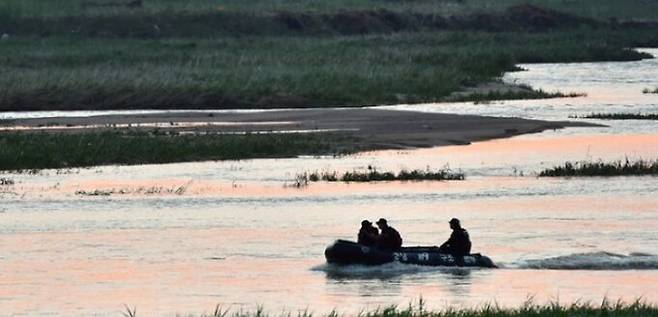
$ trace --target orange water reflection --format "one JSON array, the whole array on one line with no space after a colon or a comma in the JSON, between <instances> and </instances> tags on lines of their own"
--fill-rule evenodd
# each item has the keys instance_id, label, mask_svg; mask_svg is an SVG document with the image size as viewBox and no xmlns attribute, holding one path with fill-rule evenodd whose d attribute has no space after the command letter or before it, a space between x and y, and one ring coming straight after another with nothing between
<instances>
[{"instance_id":1,"label":"orange water reflection","mask_svg":"<svg viewBox=\"0 0 658 317\"><path fill-rule=\"evenodd\" d=\"M607 135L599 134L595 135L568 135L545 137L525 136L481 142L477 142L467 146L449 146L415 150L407 152L420 159L430 156L441 158L452 165L462 163L479 163L483 164L510 163L525 161L551 161L560 162L566 160L575 160L622 159L626 157L637 158L654 159L658 154L658 134L651 134ZM380 151L367 153L371 155L399 156L401 151Z\"/></svg>"},{"instance_id":2,"label":"orange water reflection","mask_svg":"<svg viewBox=\"0 0 658 317\"><path fill-rule=\"evenodd\" d=\"M127 173L83 171L77 174L25 178L10 189L24 198L2 214L2 225L16 231L1 233L0 306L4 311L69 315L116 314L126 305L137 307L138 313L148 316L210 312L218 302L226 307L254 309L259 303L274 312L307 308L322 313L335 309L351 312L391 304L406 305L422 296L433 309L453 305L469 307L494 301L503 306L517 306L533 294L540 304L558 298L564 303L579 300L598 302L604 297L631 300L643 296L650 302L658 302L658 270L601 271L507 270L465 272L425 271L389 275L338 277L311 268L323 264L323 248L335 238L353 238L360 219L388 218L404 235L406 244L438 244L449 235L446 221L457 214L463 220L474 240L474 248L502 262L584 252L608 251L626 254L633 252L655 252L658 229L658 199L648 194L591 191L551 194L550 190L579 183L584 187L628 183L632 186L652 184L652 178L630 178L611 182L500 176L468 177L466 181L442 182L316 183L298 189L290 182L255 179L232 181L221 170L192 177L170 176L168 169L202 170L213 163L192 163L183 165L134 167ZM437 166L437 161L473 166L531 161L547 165L570 159L620 159L624 154L652 158L658 153L658 134L649 135L524 137L477 143L473 145L414 150L402 154L397 151L366 153L331 162L338 170L367 165L373 157L386 168ZM53 202L74 201L73 207L92 209L126 200L124 213L85 213L85 209L50 212ZM210 197L284 197L292 199L265 204L257 200L227 205L219 198L202 205L199 200ZM155 206L146 196L180 201L179 205ZM282 172L292 176L301 168L295 164ZM265 161L273 170L288 161ZM477 194L499 191L512 194L486 196ZM33 210L28 217L21 213L28 203ZM80 194L109 192L109 197ZM538 188L547 191L528 195L527 191ZM146 222L153 229L140 229ZM55 225L71 223L62 229Z\"/></svg>"}]
</instances>

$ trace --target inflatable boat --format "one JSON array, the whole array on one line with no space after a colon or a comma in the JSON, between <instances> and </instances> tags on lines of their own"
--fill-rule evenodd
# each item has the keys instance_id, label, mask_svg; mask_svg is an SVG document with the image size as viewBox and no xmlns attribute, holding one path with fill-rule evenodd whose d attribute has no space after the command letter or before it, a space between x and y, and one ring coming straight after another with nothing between
<instances>
[{"instance_id":1,"label":"inflatable boat","mask_svg":"<svg viewBox=\"0 0 658 317\"><path fill-rule=\"evenodd\" d=\"M432 266L455 266L476 267L495 268L497 267L489 257L479 254L471 254L463 257L462 263L458 263L453 255L440 253L439 248L435 246L429 247L403 247L398 250L385 250L374 247L365 246L354 242L343 240L339 240L325 249L325 256L328 263L348 265L346 264L379 265L392 262L397 262L409 264Z\"/></svg>"}]
</instances>

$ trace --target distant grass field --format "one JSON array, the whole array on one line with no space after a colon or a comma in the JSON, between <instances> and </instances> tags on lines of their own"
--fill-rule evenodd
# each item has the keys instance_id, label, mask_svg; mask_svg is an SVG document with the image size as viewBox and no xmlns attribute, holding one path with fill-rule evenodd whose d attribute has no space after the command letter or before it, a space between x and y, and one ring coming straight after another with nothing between
<instances>
[{"instance_id":1,"label":"distant grass field","mask_svg":"<svg viewBox=\"0 0 658 317\"><path fill-rule=\"evenodd\" d=\"M21 38L0 41L0 111L68 109L227 108L259 108L345 106L439 101L465 85L474 85L502 75L516 63L534 62L610 60L632 60L646 56L620 47L631 39L623 32L580 30L576 31L534 34L523 33L447 32L404 33L330 37L230 37L215 39L90 39L50 37L41 39ZM504 98L523 98L551 96L548 92L473 96L473 100ZM641 39L643 32L635 32L633 36Z\"/></svg>"},{"instance_id":2,"label":"distant grass field","mask_svg":"<svg viewBox=\"0 0 658 317\"><path fill-rule=\"evenodd\" d=\"M488 0L335 0L331 1L303 0L252 0L248 1L238 0L142 0L140 6L120 5L130 3L132 0L115 0L111 1L95 0L5 0L0 5L0 12L6 16L31 16L44 17L82 15L109 15L167 13L180 12L194 13L220 11L235 11L259 14L266 14L278 11L289 11L334 12L340 10L359 10L384 9L401 12L418 12L447 15L502 11L510 6L528 3L592 18L647 19L658 19L658 3L650 0L501 0L494 1Z\"/></svg>"},{"instance_id":3,"label":"distant grass field","mask_svg":"<svg viewBox=\"0 0 658 317\"><path fill-rule=\"evenodd\" d=\"M608 19L654 19L658 14L656 2L643 0L616 1L572 0L531 1L509 0L342 0L330 1L296 0L254 1L221 0L6 0L0 6L0 111L97 109L196 108L257 108L351 106L441 101L455 91L497 78L516 63L633 60L649 57L627 49L634 46L658 45L658 27L652 24L628 25ZM556 96L553 92L476 93L461 100L537 98ZM539 4L542 8L524 5L510 8L524 3Z\"/></svg>"},{"instance_id":4,"label":"distant grass field","mask_svg":"<svg viewBox=\"0 0 658 317\"><path fill-rule=\"evenodd\" d=\"M10 133L0 134L0 170L26 170L50 168L66 168L116 164L121 165L150 164L194 161L261 158L292 157L300 155L342 154L353 150L354 138L337 133L310 134L291 134L203 135L175 135L141 132L99 132L79 134L22 133Z\"/></svg>"}]
</instances>

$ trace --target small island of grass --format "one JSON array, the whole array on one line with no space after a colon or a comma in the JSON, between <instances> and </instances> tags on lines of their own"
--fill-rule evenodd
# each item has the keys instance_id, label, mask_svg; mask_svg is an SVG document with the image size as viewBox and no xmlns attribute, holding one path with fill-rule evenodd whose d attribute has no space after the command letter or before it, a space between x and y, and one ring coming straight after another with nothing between
<instances>
[{"instance_id":1,"label":"small island of grass","mask_svg":"<svg viewBox=\"0 0 658 317\"><path fill-rule=\"evenodd\" d=\"M68 133L5 133L0 136L0 170L53 169L117 164L122 165L155 164L210 160L293 157L300 155L342 154L350 152L353 147L354 137L338 133L286 133L222 134L183 134L175 132L162 133L139 131L113 131L108 132Z\"/></svg>"},{"instance_id":2,"label":"small island of grass","mask_svg":"<svg viewBox=\"0 0 658 317\"><path fill-rule=\"evenodd\" d=\"M626 176L649 175L658 175L658 160L641 160L631 161L627 159L612 162L594 161L567 162L560 166L558 166L541 171L539 177L562 177L585 176Z\"/></svg>"},{"instance_id":3,"label":"small island of grass","mask_svg":"<svg viewBox=\"0 0 658 317\"><path fill-rule=\"evenodd\" d=\"M424 181L428 180L435 181L460 180L465 180L465 175L461 172L456 172L447 167L439 170L432 170L428 168L424 170L417 169L409 170L404 169L396 173L391 171L379 172L376 167L369 166L365 171L350 171L340 174L336 171L328 172L329 171L319 172L305 172L296 176L296 183L300 186L313 182L325 181L328 182L367 182L390 181Z\"/></svg>"},{"instance_id":4,"label":"small island of grass","mask_svg":"<svg viewBox=\"0 0 658 317\"><path fill-rule=\"evenodd\" d=\"M643 91L644 94L658 94L658 87L652 89L650 88L645 88Z\"/></svg>"},{"instance_id":5,"label":"small island of grass","mask_svg":"<svg viewBox=\"0 0 658 317\"><path fill-rule=\"evenodd\" d=\"M492 90L481 92L476 91L472 92L462 92L454 93L445 99L445 101L456 102L463 102L486 103L492 101L503 100L534 99L557 98L568 98L583 97L587 95L586 93L571 92L567 93L557 92L548 92L541 89L534 89L528 86L523 85L519 85L520 88L515 90Z\"/></svg>"},{"instance_id":6,"label":"small island of grass","mask_svg":"<svg viewBox=\"0 0 658 317\"><path fill-rule=\"evenodd\" d=\"M10 186L15 184L15 181L12 179L8 178L0 177L0 186Z\"/></svg>"},{"instance_id":7,"label":"small island of grass","mask_svg":"<svg viewBox=\"0 0 658 317\"><path fill-rule=\"evenodd\" d=\"M577 115L572 116L568 116L571 118L586 119L592 119L615 120L658 120L658 114L653 114L631 113L592 113L588 115L576 116Z\"/></svg>"}]
</instances>

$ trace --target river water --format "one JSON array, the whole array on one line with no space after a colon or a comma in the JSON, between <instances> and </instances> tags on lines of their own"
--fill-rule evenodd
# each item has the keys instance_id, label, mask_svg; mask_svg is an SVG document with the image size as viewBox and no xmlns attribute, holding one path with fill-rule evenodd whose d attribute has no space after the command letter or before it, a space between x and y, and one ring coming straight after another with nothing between
<instances>
[{"instance_id":1,"label":"river water","mask_svg":"<svg viewBox=\"0 0 658 317\"><path fill-rule=\"evenodd\" d=\"M254 310L259 306L274 314L307 310L320 314L334 310L347 314L394 304L405 306L422 298L430 308L471 307L494 303L503 306L518 306L533 297L536 303L559 302L643 299L658 305L658 177L628 177L576 179L535 177L540 170L571 160L655 159L658 154L658 121L633 120L615 121L586 120L610 126L605 128L572 128L473 144L404 151L378 151L342 157L311 157L135 166L110 166L87 169L0 175L14 180L16 184L0 186L0 316L120 316L124 306L136 307L140 316L169 316L210 312L217 305L230 310ZM658 87L658 60L632 62L520 65L528 71L506 74L505 81L526 83L547 90L586 92L588 97L475 104L431 104L385 108L560 120L593 112L658 113L658 95L641 93L644 88ZM374 267L326 265L323 255L324 248L337 238L354 239L361 220L384 217L402 233L406 245L437 245L449 236L448 219L458 216L470 233L475 251L485 254L501 265L501 269L449 269L396 264ZM451 182L400 182L361 184L314 184L300 188L292 186L295 175L307 171L365 169L368 165L392 170L447 166L465 173L468 180ZM47 115L43 113L7 114L3 117ZM658 50L645 50L657 56Z\"/></svg>"}]
</instances>

